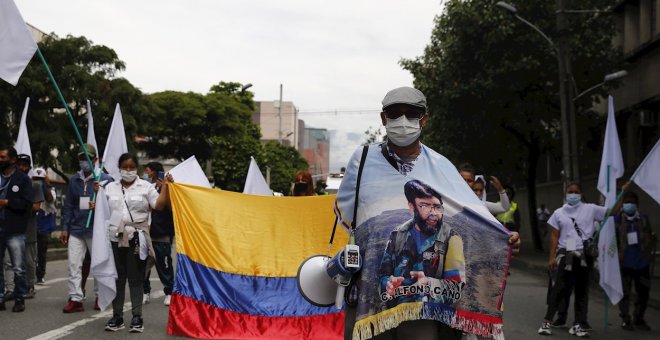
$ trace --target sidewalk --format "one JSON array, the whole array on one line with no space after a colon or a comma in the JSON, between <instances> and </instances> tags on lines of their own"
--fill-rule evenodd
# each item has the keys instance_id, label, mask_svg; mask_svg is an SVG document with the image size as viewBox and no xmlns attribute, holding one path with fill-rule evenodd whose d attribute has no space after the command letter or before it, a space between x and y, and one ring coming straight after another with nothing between
<instances>
[{"instance_id":1,"label":"sidewalk","mask_svg":"<svg viewBox=\"0 0 660 340\"><path fill-rule=\"evenodd\" d=\"M546 277L546 273L548 269L548 254L546 249L544 252L538 252L530 248L531 249L521 249L521 253L516 257L511 260L512 275L515 275L515 270L521 270L534 273ZM648 304L648 308L660 309L660 276L655 275L651 279L651 285L650 296ZM599 285L597 279L592 279L591 285L591 289L597 289L602 292L602 290Z\"/></svg>"}]
</instances>

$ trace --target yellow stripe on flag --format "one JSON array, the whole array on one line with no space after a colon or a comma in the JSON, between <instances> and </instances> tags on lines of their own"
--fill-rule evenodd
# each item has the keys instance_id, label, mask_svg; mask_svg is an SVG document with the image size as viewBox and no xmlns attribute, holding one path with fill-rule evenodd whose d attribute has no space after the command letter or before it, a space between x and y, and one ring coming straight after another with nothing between
<instances>
[{"instance_id":1,"label":"yellow stripe on flag","mask_svg":"<svg viewBox=\"0 0 660 340\"><path fill-rule=\"evenodd\" d=\"M210 268L232 274L272 277L295 277L302 261L311 256L327 253L328 243L334 221L333 207L335 196L329 195L306 197L281 197L257 196L173 183L169 188L172 204L176 233L176 248L178 253L188 256L192 260ZM346 245L349 237L342 227L338 226L330 257Z\"/></svg>"}]
</instances>

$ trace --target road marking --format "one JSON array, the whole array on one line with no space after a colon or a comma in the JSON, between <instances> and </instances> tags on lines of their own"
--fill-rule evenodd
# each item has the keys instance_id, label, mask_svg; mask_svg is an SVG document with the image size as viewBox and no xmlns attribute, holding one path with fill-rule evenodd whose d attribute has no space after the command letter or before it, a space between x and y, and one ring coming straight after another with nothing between
<instances>
[{"instance_id":1,"label":"road marking","mask_svg":"<svg viewBox=\"0 0 660 340\"><path fill-rule=\"evenodd\" d=\"M38 291L49 288L54 284L60 282L64 281L68 281L68 277L60 277L62 278L57 278L45 281L44 284L39 284L34 287L36 291ZM156 277L157 278L150 278L150 281L159 282L160 282L160 279ZM89 280L93 280L90 276Z\"/></svg>"},{"instance_id":2,"label":"road marking","mask_svg":"<svg viewBox=\"0 0 660 340\"><path fill-rule=\"evenodd\" d=\"M32 337L27 340L39 340L58 339L64 337L73 333L74 329L95 321L102 318L110 317L112 314L112 309L111 307L106 311L98 313L86 318L69 324L64 326L39 335ZM157 299L164 296L164 292L160 291L151 295L153 299ZM124 305L123 311L126 312L131 309L131 303L127 301Z\"/></svg>"},{"instance_id":3,"label":"road marking","mask_svg":"<svg viewBox=\"0 0 660 340\"><path fill-rule=\"evenodd\" d=\"M67 277L63 277L61 278L57 278L45 281L44 284L38 284L34 287L36 291L38 291L44 289L50 288L51 285L59 282L66 281L69 279Z\"/></svg>"}]
</instances>

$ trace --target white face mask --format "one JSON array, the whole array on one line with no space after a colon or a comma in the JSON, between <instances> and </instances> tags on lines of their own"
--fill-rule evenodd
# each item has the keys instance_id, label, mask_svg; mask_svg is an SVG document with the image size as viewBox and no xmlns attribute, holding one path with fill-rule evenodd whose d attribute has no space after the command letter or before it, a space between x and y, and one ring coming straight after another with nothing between
<instances>
[{"instance_id":1,"label":"white face mask","mask_svg":"<svg viewBox=\"0 0 660 340\"><path fill-rule=\"evenodd\" d=\"M394 119L386 118L386 131L388 140L398 146L402 147L410 145L418 139L421 133L420 119L409 119L404 115L402 115L398 118Z\"/></svg>"},{"instance_id":2,"label":"white face mask","mask_svg":"<svg viewBox=\"0 0 660 340\"><path fill-rule=\"evenodd\" d=\"M129 183L130 183L134 182L137 178L137 170L130 171L124 170L120 170L120 173L123 181Z\"/></svg>"}]
</instances>

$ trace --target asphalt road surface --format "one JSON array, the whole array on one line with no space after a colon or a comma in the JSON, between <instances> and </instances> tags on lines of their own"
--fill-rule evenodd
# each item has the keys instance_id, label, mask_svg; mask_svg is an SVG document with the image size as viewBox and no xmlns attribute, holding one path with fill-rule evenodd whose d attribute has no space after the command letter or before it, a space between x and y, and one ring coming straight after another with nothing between
<instances>
[{"instance_id":1,"label":"asphalt road surface","mask_svg":"<svg viewBox=\"0 0 660 340\"><path fill-rule=\"evenodd\" d=\"M152 271L152 302L142 307L145 330L142 334L129 333L127 328L116 333L104 331L104 326L110 317L111 311L100 312L93 310L94 299L91 293L84 303L85 311L81 313L63 314L62 310L68 299L66 260L48 262L46 284L38 287L37 297L26 302L26 312L13 314L10 310L14 302L7 302L8 310L0 312L0 339L128 339L177 339L166 334L168 308L163 305L163 291L155 271ZM536 333L545 312L546 280L543 273L530 272L525 269L516 267L514 259L513 269L507 287L505 302L505 334L507 340L538 339L546 340L575 338L567 333L568 329L553 329L553 336L541 336ZM608 327L605 331L604 322L605 311L602 292L592 290L589 308L589 321L594 328L591 334L591 339L633 339L637 340L652 339L660 339L660 311L651 308L647 312L647 321L654 329L650 332L636 331L632 332L621 330L617 307L610 306ZM130 302L126 302L124 316L125 322L130 323ZM87 292L92 291L93 279L87 281ZM568 320L572 320L572 307Z\"/></svg>"}]
</instances>

